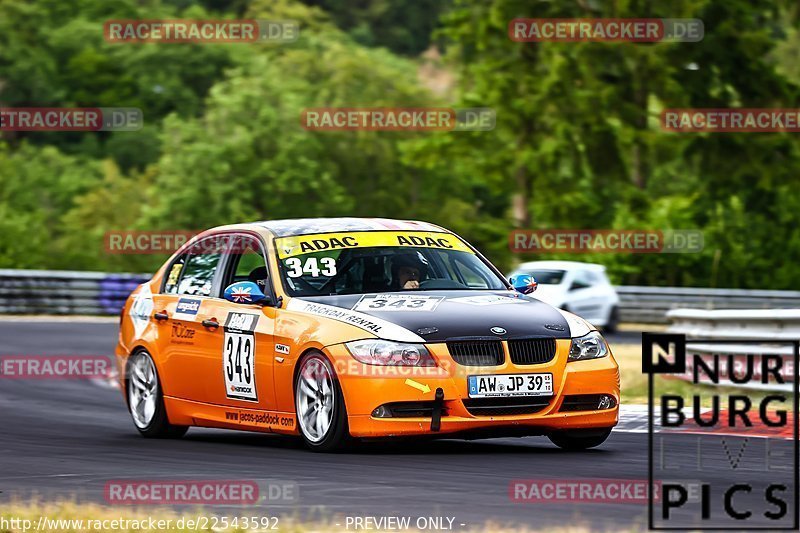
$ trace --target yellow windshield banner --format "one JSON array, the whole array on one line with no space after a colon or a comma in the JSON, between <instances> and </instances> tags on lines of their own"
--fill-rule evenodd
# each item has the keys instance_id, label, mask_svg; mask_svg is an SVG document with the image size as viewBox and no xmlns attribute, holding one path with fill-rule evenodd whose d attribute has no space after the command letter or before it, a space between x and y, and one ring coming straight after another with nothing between
<instances>
[{"instance_id":1,"label":"yellow windshield banner","mask_svg":"<svg viewBox=\"0 0 800 533\"><path fill-rule=\"evenodd\" d=\"M341 250L351 248L390 247L429 248L463 251L473 253L466 244L453 234L436 232L412 231L366 231L360 232L315 234L277 238L275 242L280 259L315 252Z\"/></svg>"}]
</instances>

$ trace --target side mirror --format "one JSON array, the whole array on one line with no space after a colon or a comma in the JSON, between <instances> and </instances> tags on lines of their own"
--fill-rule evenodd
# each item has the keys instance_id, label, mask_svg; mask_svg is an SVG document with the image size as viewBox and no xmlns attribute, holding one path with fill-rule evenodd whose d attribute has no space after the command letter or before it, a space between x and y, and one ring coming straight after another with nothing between
<instances>
[{"instance_id":1,"label":"side mirror","mask_svg":"<svg viewBox=\"0 0 800 533\"><path fill-rule=\"evenodd\" d=\"M224 292L224 298L231 302L241 304L265 304L269 302L269 298L263 293L257 284L249 281L243 281L234 283L228 286Z\"/></svg>"},{"instance_id":2,"label":"side mirror","mask_svg":"<svg viewBox=\"0 0 800 533\"><path fill-rule=\"evenodd\" d=\"M538 288L538 284L533 276L522 274L510 277L509 280L513 288L517 291L523 294L529 294L534 292Z\"/></svg>"}]
</instances>

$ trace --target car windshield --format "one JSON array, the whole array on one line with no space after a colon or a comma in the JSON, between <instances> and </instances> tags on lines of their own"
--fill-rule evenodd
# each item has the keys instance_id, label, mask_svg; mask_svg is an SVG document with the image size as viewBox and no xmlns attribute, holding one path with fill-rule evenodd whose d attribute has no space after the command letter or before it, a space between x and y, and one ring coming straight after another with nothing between
<instances>
[{"instance_id":1,"label":"car windshield","mask_svg":"<svg viewBox=\"0 0 800 533\"><path fill-rule=\"evenodd\" d=\"M561 283L565 274L565 270L531 270L524 273L534 277L538 284L549 285L556 285Z\"/></svg>"},{"instance_id":2,"label":"car windshield","mask_svg":"<svg viewBox=\"0 0 800 533\"><path fill-rule=\"evenodd\" d=\"M503 290L507 288L502 279L471 250L452 234L435 234L431 241L418 236L416 241L407 239L402 246L372 246L368 244L389 244L397 240L398 234L385 234L366 238L351 236L327 236L313 239L302 237L298 240L276 239L279 263L285 290L291 296L313 296L355 294L412 290L462 290L466 289Z\"/></svg>"}]
</instances>

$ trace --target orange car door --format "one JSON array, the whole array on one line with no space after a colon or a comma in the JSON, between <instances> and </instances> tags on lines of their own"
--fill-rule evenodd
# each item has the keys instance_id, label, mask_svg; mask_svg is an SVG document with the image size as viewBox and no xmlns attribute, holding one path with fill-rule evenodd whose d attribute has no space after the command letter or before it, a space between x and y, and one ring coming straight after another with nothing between
<instances>
[{"instance_id":1,"label":"orange car door","mask_svg":"<svg viewBox=\"0 0 800 533\"><path fill-rule=\"evenodd\" d=\"M217 370L209 378L205 385L211 402L225 405L268 410L275 409L275 393L273 384L275 308L270 305L255 304L247 301L233 301L222 300L216 309L221 323L220 334L222 341L215 353L208 356L216 359ZM235 282L250 281L257 284L263 293L271 294L270 284L263 245L257 237L237 234L226 260L225 273L221 286L221 290Z\"/></svg>"},{"instance_id":2,"label":"orange car door","mask_svg":"<svg viewBox=\"0 0 800 533\"><path fill-rule=\"evenodd\" d=\"M210 376L216 362L210 359L210 354L217 354L222 348L222 338L220 321L222 300L217 298L220 274L218 270L222 263L223 252L202 244L212 238L200 240L198 246L179 257L168 269L163 294L154 299L155 311L163 317L159 322L159 343L163 350L160 359L160 376L165 395L177 398L203 402L209 401L204 383Z\"/></svg>"}]
</instances>

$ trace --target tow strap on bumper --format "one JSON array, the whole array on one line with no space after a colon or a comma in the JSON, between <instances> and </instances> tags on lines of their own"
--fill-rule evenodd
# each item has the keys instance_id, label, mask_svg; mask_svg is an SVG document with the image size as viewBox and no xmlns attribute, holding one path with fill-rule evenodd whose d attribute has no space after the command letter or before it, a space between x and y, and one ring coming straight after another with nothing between
<instances>
[{"instance_id":1,"label":"tow strap on bumper","mask_svg":"<svg viewBox=\"0 0 800 533\"><path fill-rule=\"evenodd\" d=\"M430 428L432 432L438 432L440 429L444 395L442 388L437 388L435 392L435 397L431 422L431 428Z\"/></svg>"}]
</instances>

